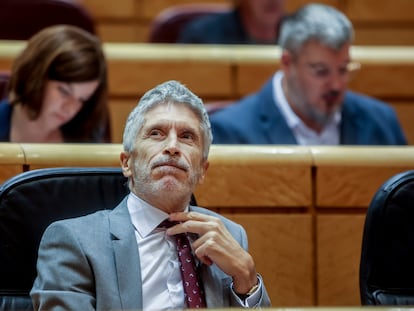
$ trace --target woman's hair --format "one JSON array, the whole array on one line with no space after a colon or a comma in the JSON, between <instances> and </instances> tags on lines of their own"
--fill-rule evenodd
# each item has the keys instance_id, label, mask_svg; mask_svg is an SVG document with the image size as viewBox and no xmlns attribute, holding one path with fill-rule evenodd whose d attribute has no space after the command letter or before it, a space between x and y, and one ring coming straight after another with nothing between
<instances>
[{"instance_id":1,"label":"woman's hair","mask_svg":"<svg viewBox=\"0 0 414 311\"><path fill-rule=\"evenodd\" d=\"M107 69L106 61L100 40L94 35L78 27L67 25L57 25L43 29L29 39L26 47L14 61L8 88L9 99L11 104L18 103L26 107L31 119L35 119L39 116L42 106L46 84L48 80L55 80L68 83L77 83L98 80L99 84L97 89L91 97L84 104L76 116L61 128L65 142L96 142L109 140L109 115L107 103L108 94Z\"/></svg>"},{"instance_id":2,"label":"woman's hair","mask_svg":"<svg viewBox=\"0 0 414 311\"><path fill-rule=\"evenodd\" d=\"M123 137L123 146L125 151L132 152L134 149L137 136L144 124L146 113L155 107L159 105L180 104L185 105L191 109L198 117L200 122L200 129L203 136L203 154L205 161L208 157L209 151L212 140L212 136L211 127L208 115L202 100L182 84L176 81L172 80L163 83L145 93L137 105L130 114L126 122Z\"/></svg>"},{"instance_id":3,"label":"woman's hair","mask_svg":"<svg viewBox=\"0 0 414 311\"><path fill-rule=\"evenodd\" d=\"M352 43L354 35L353 27L349 19L343 13L330 6L317 3L306 5L287 17L283 20L279 38L279 43L280 47L287 50L296 56L303 46L310 41L315 41L330 48L337 50L341 49L346 43Z\"/></svg>"}]
</instances>

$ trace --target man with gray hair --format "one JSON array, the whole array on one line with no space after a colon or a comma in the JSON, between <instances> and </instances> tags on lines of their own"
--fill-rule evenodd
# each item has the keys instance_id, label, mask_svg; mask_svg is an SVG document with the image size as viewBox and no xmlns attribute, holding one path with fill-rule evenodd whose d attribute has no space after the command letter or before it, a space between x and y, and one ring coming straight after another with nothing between
<instances>
[{"instance_id":1,"label":"man with gray hair","mask_svg":"<svg viewBox=\"0 0 414 311\"><path fill-rule=\"evenodd\" d=\"M220 111L213 113L210 118L214 138L213 143L220 144L288 144L313 145L405 145L407 142L395 112L392 107L376 99L346 90L352 73L359 65L351 61L350 48L353 41L354 33L352 24L344 14L332 7L320 4L308 4L291 15L286 17L282 25L279 40L279 44L282 50L280 61L281 68L259 91Z\"/></svg>"},{"instance_id":2,"label":"man with gray hair","mask_svg":"<svg viewBox=\"0 0 414 311\"><path fill-rule=\"evenodd\" d=\"M181 310L186 308L269 307L270 301L261 277L256 271L254 260L247 250L247 236L243 227L218 214L203 208L190 205L190 200L195 187L204 180L209 164L208 155L212 139L209 119L202 101L182 84L176 81L168 81L147 92L129 116L125 127L123 139L124 150L119 154L123 173L128 179L130 192L119 205L112 210L100 211L86 216L55 222L47 228L41 240L37 265L38 274L33 286L31 294L35 310Z\"/></svg>"}]
</instances>

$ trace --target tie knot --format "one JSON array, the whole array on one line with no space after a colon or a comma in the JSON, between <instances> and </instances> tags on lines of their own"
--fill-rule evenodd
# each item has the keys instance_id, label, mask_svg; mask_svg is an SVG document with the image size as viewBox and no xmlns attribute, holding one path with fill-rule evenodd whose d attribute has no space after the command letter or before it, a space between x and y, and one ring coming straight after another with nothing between
<instances>
[{"instance_id":1,"label":"tie knot","mask_svg":"<svg viewBox=\"0 0 414 311\"><path fill-rule=\"evenodd\" d=\"M159 228L166 229L171 227L179 223L180 222L175 221L171 221L168 219L166 219L160 223L157 227Z\"/></svg>"}]
</instances>

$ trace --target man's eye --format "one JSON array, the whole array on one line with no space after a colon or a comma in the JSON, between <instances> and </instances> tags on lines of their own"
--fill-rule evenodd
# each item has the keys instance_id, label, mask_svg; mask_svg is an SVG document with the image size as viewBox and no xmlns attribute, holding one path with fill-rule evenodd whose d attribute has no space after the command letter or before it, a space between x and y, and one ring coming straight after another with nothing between
<instances>
[{"instance_id":1,"label":"man's eye","mask_svg":"<svg viewBox=\"0 0 414 311\"><path fill-rule=\"evenodd\" d=\"M194 139L194 135L192 133L188 132L184 133L183 132L182 138L189 140L193 140Z\"/></svg>"},{"instance_id":2,"label":"man's eye","mask_svg":"<svg viewBox=\"0 0 414 311\"><path fill-rule=\"evenodd\" d=\"M315 69L315 74L319 77L325 77L329 75L329 70L325 68L319 68Z\"/></svg>"},{"instance_id":3,"label":"man's eye","mask_svg":"<svg viewBox=\"0 0 414 311\"><path fill-rule=\"evenodd\" d=\"M347 67L344 67L339 69L339 74L341 75L345 75L349 73L349 71Z\"/></svg>"},{"instance_id":4,"label":"man's eye","mask_svg":"<svg viewBox=\"0 0 414 311\"><path fill-rule=\"evenodd\" d=\"M162 133L158 130L151 130L150 132L150 136L160 136L161 134Z\"/></svg>"}]
</instances>

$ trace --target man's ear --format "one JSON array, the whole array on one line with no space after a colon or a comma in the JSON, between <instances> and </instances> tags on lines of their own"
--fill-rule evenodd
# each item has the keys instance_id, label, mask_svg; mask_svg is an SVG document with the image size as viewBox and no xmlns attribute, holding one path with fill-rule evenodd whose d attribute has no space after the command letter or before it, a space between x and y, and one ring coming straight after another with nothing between
<instances>
[{"instance_id":1,"label":"man's ear","mask_svg":"<svg viewBox=\"0 0 414 311\"><path fill-rule=\"evenodd\" d=\"M207 159L202 165L202 171L199 177L198 183L201 184L205 183L204 182L205 176L207 171L209 167L209 162Z\"/></svg>"},{"instance_id":2,"label":"man's ear","mask_svg":"<svg viewBox=\"0 0 414 311\"><path fill-rule=\"evenodd\" d=\"M283 50L281 55L280 64L281 70L285 72L286 73L293 62L293 55L288 51L287 50Z\"/></svg>"},{"instance_id":3,"label":"man's ear","mask_svg":"<svg viewBox=\"0 0 414 311\"><path fill-rule=\"evenodd\" d=\"M120 153L120 162L123 174L125 177L129 177L132 176L132 169L130 165L131 155L129 152L126 152L124 151Z\"/></svg>"}]
</instances>

